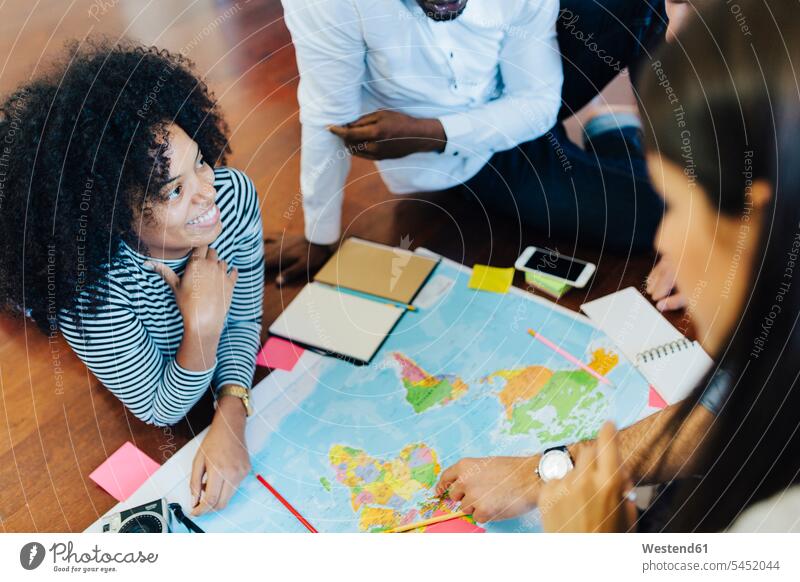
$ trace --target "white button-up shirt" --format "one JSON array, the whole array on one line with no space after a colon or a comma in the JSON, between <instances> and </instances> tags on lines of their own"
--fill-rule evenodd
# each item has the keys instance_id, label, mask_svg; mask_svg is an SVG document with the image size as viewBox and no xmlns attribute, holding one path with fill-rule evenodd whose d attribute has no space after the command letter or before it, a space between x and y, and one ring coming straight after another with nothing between
<instances>
[{"instance_id":1,"label":"white button-up shirt","mask_svg":"<svg viewBox=\"0 0 800 582\"><path fill-rule=\"evenodd\" d=\"M416 153L402 158L376 162L387 187L396 194L447 189L472 178L495 153L541 136L556 123L563 76L555 29L559 0L470 0L461 16L452 21L437 22L427 17L415 0L282 0L287 24L295 47L300 78L298 93L302 131L301 180L307 240L320 244L334 243L340 235L342 193L351 162L343 141L325 128L332 124L345 124L378 109L393 109L415 117L439 118L447 136L445 152Z\"/></svg>"}]
</instances>

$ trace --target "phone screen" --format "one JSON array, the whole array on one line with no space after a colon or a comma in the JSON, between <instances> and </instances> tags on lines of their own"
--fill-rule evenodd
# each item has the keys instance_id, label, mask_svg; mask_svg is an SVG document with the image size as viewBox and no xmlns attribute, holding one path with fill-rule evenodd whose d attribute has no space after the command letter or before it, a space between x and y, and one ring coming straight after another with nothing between
<instances>
[{"instance_id":1,"label":"phone screen","mask_svg":"<svg viewBox=\"0 0 800 582\"><path fill-rule=\"evenodd\" d=\"M536 271L570 281L576 281L588 263L572 258L568 257L546 250L536 250L527 262L526 267Z\"/></svg>"}]
</instances>

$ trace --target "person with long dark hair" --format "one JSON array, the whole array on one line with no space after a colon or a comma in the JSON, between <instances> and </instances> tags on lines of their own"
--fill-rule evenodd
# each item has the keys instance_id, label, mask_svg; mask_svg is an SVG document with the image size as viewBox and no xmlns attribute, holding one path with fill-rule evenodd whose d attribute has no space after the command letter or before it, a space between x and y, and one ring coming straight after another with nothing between
<instances>
[{"instance_id":1,"label":"person with long dark hair","mask_svg":"<svg viewBox=\"0 0 800 582\"><path fill-rule=\"evenodd\" d=\"M792 66L800 54L800 45L795 29L800 21L796 5L752 0L738 4L747 22L709 2L693 3L697 11L677 33L676 42L662 46L639 78L652 179L665 199L667 209L656 243L663 257L675 268L678 288L693 299L689 312L701 342L719 364L690 397L617 433L606 427L599 440L564 446L562 453L576 464L562 480L542 478L540 456L463 459L443 472L438 488L456 499L480 521L511 518L539 506L549 530L615 530L632 526L631 504L623 500L631 485L676 482L658 497L659 518L648 512L648 528L716 530L728 528L740 512L773 494L777 503L792 504L793 511L772 512L760 527L780 531L799 528L800 490L793 486L800 477L800 405L797 318L800 311L800 291L794 279L800 244L800 177L792 135L800 117L797 86ZM757 518L751 513L734 527L754 529Z\"/></svg>"},{"instance_id":2,"label":"person with long dark hair","mask_svg":"<svg viewBox=\"0 0 800 582\"><path fill-rule=\"evenodd\" d=\"M659 251L676 265L677 282L682 290L698 290L691 314L704 347L713 354L730 378L717 417L688 460L697 478L684 479L675 490L664 529L684 531L756 530L767 531L800 531L800 362L797 356L799 347L800 287L796 279L800 265L800 169L795 135L800 119L800 91L793 65L800 61L799 13L797 4L756 0L739 2L748 29L732 13L705 6L678 36L679 46L664 47L640 82L648 124L646 135L650 172L668 207L657 239ZM539 496L545 527L550 531L620 531L636 527L626 493L629 487L612 426L605 426L597 443L580 451L575 468L565 479L545 484ZM656 439L669 442L698 405L706 386L701 383L674 414L670 427Z\"/></svg>"},{"instance_id":3,"label":"person with long dark hair","mask_svg":"<svg viewBox=\"0 0 800 582\"><path fill-rule=\"evenodd\" d=\"M261 328L263 288L263 248L261 218L255 186L243 173L223 166L229 150L225 123L207 86L197 77L184 57L151 47L99 40L75 44L50 72L20 87L0 104L0 305L5 312L30 317L46 334L61 334L91 371L138 419L158 427L176 424L212 386L217 407L211 426L196 455L190 480L194 513L223 508L250 468L244 429Z\"/></svg>"}]
</instances>

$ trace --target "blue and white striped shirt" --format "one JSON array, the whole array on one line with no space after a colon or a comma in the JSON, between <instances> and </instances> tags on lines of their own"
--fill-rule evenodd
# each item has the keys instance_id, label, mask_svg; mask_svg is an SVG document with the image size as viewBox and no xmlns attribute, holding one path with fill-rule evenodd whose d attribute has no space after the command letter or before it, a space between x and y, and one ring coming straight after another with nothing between
<instances>
[{"instance_id":1,"label":"blue and white striped shirt","mask_svg":"<svg viewBox=\"0 0 800 582\"><path fill-rule=\"evenodd\" d=\"M82 313L82 330L76 315L62 312L59 317L59 326L68 343L90 370L138 418L150 424L165 426L179 422L211 385L217 388L226 384L251 385L255 367L255 359L260 343L264 272L262 226L256 191L252 181L239 170L218 167L215 171L216 202L221 212L222 232L209 246L217 251L219 259L238 269L239 275L214 362L208 362L207 369L200 371L186 370L178 364L175 357L183 337L183 321L173 291L158 274L144 266L145 262L154 260L123 243L108 278L108 302ZM163 260L180 278L183 274L189 255L181 259ZM85 291L81 301L89 302Z\"/></svg>"}]
</instances>

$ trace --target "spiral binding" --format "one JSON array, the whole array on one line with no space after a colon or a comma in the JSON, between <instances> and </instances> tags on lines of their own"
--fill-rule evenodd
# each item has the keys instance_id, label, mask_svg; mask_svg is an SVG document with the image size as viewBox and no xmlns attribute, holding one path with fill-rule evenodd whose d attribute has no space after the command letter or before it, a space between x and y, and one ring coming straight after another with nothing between
<instances>
[{"instance_id":1,"label":"spiral binding","mask_svg":"<svg viewBox=\"0 0 800 582\"><path fill-rule=\"evenodd\" d=\"M637 361L644 363L651 362L691 348L693 347L693 342L685 338L681 338L681 339L666 343L637 354Z\"/></svg>"}]
</instances>

